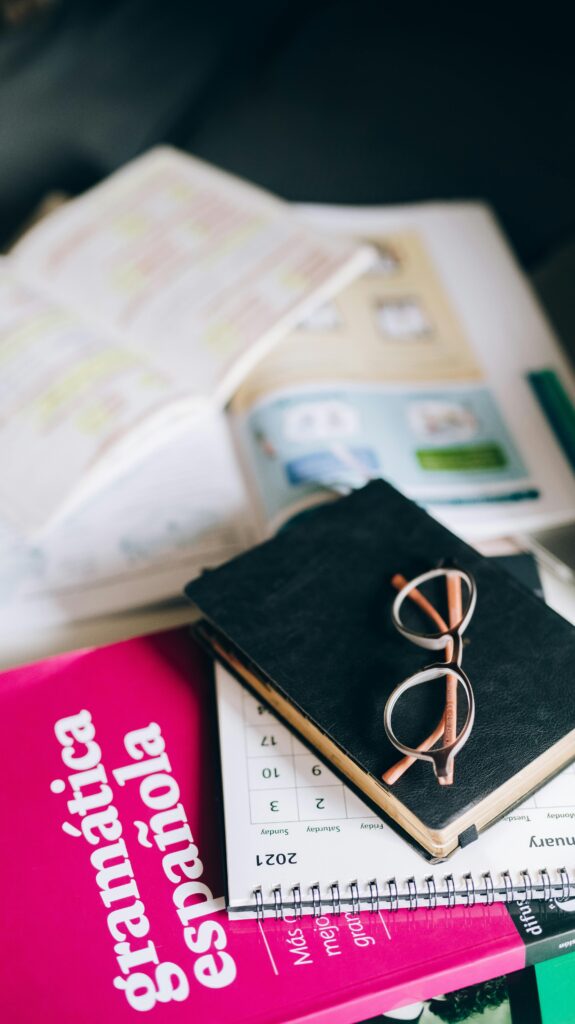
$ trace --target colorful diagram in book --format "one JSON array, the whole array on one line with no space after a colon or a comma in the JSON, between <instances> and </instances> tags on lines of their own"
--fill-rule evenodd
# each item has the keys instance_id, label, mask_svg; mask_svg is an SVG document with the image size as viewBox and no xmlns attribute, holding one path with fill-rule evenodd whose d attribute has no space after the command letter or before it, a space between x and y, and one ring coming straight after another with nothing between
<instances>
[{"instance_id":1,"label":"colorful diagram in book","mask_svg":"<svg viewBox=\"0 0 575 1024\"><path fill-rule=\"evenodd\" d=\"M458 253L452 246L441 255L432 232L424 236L425 212L420 225L369 236L380 257L372 269L319 311L265 358L237 392L231 407L238 416L240 443L267 521L275 527L296 507L310 503L323 489L356 486L379 474L423 504L438 509L457 528L474 518L476 532L482 529L477 505L493 505L487 516L522 513L540 503L545 472L533 473L535 449L525 420L535 402L517 347L512 366L509 343L504 357L505 330L486 321L483 333L476 307L485 310L486 296L466 304L473 287L469 287L473 258L484 270L487 290L502 249L500 239L491 239L490 252ZM500 289L517 285L517 271L506 267L510 277ZM458 288L455 264L465 285Z\"/></svg>"},{"instance_id":2,"label":"colorful diagram in book","mask_svg":"<svg viewBox=\"0 0 575 1024\"><path fill-rule=\"evenodd\" d=\"M526 467L488 387L384 392L380 389L352 384L341 387L321 387L275 397L252 410L243 435L260 485L267 516L273 520L287 506L322 487L357 486L374 476L382 476L428 506L448 500L473 503L478 495L461 493L480 473L482 493L512 502L536 498L536 489L521 484L528 476Z\"/></svg>"}]
</instances>

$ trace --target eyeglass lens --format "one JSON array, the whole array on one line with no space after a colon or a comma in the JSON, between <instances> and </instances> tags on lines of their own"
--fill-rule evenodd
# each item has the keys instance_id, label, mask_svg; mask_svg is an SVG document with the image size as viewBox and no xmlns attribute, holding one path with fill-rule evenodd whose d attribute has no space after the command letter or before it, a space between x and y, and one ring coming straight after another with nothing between
<instances>
[{"instance_id":1,"label":"eyeglass lens","mask_svg":"<svg viewBox=\"0 0 575 1024\"><path fill-rule=\"evenodd\" d=\"M449 613L447 575L446 573L424 581L403 601L398 611L398 619L402 627L415 636L441 636L452 624ZM464 620L469 610L472 598L471 588L466 578L461 576L459 589L460 597L460 607L459 622Z\"/></svg>"}]
</instances>

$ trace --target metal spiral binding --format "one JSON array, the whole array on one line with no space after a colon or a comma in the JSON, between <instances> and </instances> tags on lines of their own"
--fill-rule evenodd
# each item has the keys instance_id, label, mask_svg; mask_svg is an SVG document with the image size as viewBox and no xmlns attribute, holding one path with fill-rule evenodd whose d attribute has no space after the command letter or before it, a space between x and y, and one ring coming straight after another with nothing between
<instances>
[{"instance_id":1,"label":"metal spiral binding","mask_svg":"<svg viewBox=\"0 0 575 1024\"><path fill-rule=\"evenodd\" d=\"M570 899L571 893L571 882L568 873L564 867L558 868L558 873L561 879L561 884L562 892L560 897L558 898L559 902L564 902Z\"/></svg>"},{"instance_id":2,"label":"metal spiral binding","mask_svg":"<svg viewBox=\"0 0 575 1024\"><path fill-rule=\"evenodd\" d=\"M513 882L509 871L502 872L502 876L504 880L505 890L505 903L507 904L515 900L515 895L514 891Z\"/></svg>"},{"instance_id":3,"label":"metal spiral binding","mask_svg":"<svg viewBox=\"0 0 575 1024\"><path fill-rule=\"evenodd\" d=\"M292 887L293 901L293 910L295 917L300 919L302 918L303 910L301 894L301 888L299 884Z\"/></svg>"},{"instance_id":4,"label":"metal spiral binding","mask_svg":"<svg viewBox=\"0 0 575 1024\"><path fill-rule=\"evenodd\" d=\"M259 921L264 919L264 909L262 891L260 886L253 891L253 894L255 899L256 919Z\"/></svg>"},{"instance_id":5,"label":"metal spiral binding","mask_svg":"<svg viewBox=\"0 0 575 1024\"><path fill-rule=\"evenodd\" d=\"M370 909L372 913L379 913L379 899L380 901L379 889L377 881L375 879L369 882L370 902Z\"/></svg>"},{"instance_id":6,"label":"metal spiral binding","mask_svg":"<svg viewBox=\"0 0 575 1024\"><path fill-rule=\"evenodd\" d=\"M485 887L486 901L487 905L492 905L495 901L495 895L493 881L490 871L483 873L483 877L485 882Z\"/></svg>"},{"instance_id":7,"label":"metal spiral binding","mask_svg":"<svg viewBox=\"0 0 575 1024\"><path fill-rule=\"evenodd\" d=\"M350 905L352 914L358 914L364 905L373 913L379 912L382 904L392 912L398 911L401 904L411 911L421 906L434 910L440 902L453 909L459 896L464 906L472 907L481 902L488 906L493 905L499 894L505 904L525 900L529 902L537 899L567 902L575 893L575 877L564 865L554 870L555 881L546 867L537 871L538 882L527 868L519 872L522 883L515 884L509 869L499 873L504 885L495 883L491 871L482 873L483 885L478 883L471 872L464 875L465 890L456 889L454 877L450 874L444 876L445 890L439 889L433 876L425 877L425 891L419 892L415 877L408 878L400 893L396 877L389 878L381 890L377 879L369 880L362 894L357 880L348 883L349 896L342 898L340 881L335 881L329 887L329 896L322 898L322 890L319 881L308 887L311 894L311 912L316 919L324 913L325 899L331 903L331 913L335 916L342 914L342 903ZM273 907L265 902L261 886L253 890L255 917L260 921L264 919L266 910L273 910L276 921L282 919L286 908L280 884L271 889ZM304 912L301 885L297 884L291 888L292 899L286 906L293 906L293 915L300 920Z\"/></svg>"},{"instance_id":8,"label":"metal spiral binding","mask_svg":"<svg viewBox=\"0 0 575 1024\"><path fill-rule=\"evenodd\" d=\"M528 870L522 870L520 873L524 880L524 899L528 901L533 900L534 891L531 876Z\"/></svg>"},{"instance_id":9,"label":"metal spiral binding","mask_svg":"<svg viewBox=\"0 0 575 1024\"><path fill-rule=\"evenodd\" d=\"M466 892L465 891L466 901L466 906L471 907L475 905L476 899L476 893L474 881L470 872L464 876Z\"/></svg>"},{"instance_id":10,"label":"metal spiral binding","mask_svg":"<svg viewBox=\"0 0 575 1024\"><path fill-rule=\"evenodd\" d=\"M543 900L550 900L552 897L552 885L549 874L546 868L541 869L539 873L542 881L543 889Z\"/></svg>"},{"instance_id":11,"label":"metal spiral binding","mask_svg":"<svg viewBox=\"0 0 575 1024\"><path fill-rule=\"evenodd\" d=\"M276 920L283 918L283 902L281 886L276 886L273 890L275 916Z\"/></svg>"},{"instance_id":12,"label":"metal spiral binding","mask_svg":"<svg viewBox=\"0 0 575 1024\"><path fill-rule=\"evenodd\" d=\"M389 904L389 908L391 911L395 911L399 909L399 899L398 890L395 878L392 878L387 881Z\"/></svg>"}]
</instances>

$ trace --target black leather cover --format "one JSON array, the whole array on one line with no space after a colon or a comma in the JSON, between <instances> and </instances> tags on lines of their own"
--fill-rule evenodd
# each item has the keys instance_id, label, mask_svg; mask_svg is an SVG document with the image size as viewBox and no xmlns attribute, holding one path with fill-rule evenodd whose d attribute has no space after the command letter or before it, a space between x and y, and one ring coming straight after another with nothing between
<instances>
[{"instance_id":1,"label":"black leather cover","mask_svg":"<svg viewBox=\"0 0 575 1024\"><path fill-rule=\"evenodd\" d=\"M575 629L504 571L461 541L387 483L377 481L341 500L324 505L293 522L282 534L189 584L185 593L235 648L375 779L400 756L384 735L383 708L391 689L409 674L442 657L420 649L398 635L391 622L391 607L395 593L389 582L397 571L410 578L448 559L475 574L478 591L477 608L467 632L463 664L474 688L477 715L470 739L455 760L455 785L439 787L430 764L418 762L393 786L393 794L432 830L446 827L575 728L574 670L575 660ZM436 724L441 708L427 705L420 735L425 735Z\"/></svg>"}]
</instances>

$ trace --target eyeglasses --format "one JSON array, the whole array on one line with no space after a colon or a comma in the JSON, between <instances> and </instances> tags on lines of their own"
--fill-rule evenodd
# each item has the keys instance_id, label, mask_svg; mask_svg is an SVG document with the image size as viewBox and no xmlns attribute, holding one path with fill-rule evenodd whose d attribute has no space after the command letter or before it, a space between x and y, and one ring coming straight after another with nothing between
<instances>
[{"instance_id":1,"label":"eyeglasses","mask_svg":"<svg viewBox=\"0 0 575 1024\"><path fill-rule=\"evenodd\" d=\"M470 573L458 568L442 567L424 573L409 581L399 574L391 580L394 587L399 590L392 607L392 622L402 636L421 647L435 651L445 651L445 661L434 663L409 676L394 689L385 706L383 720L388 739L405 757L383 774L382 780L391 785L417 760L431 761L438 782L443 785L453 784L454 758L468 740L474 723L475 705L471 683L462 668L463 636L475 610L477 595L475 580ZM443 677L447 680L445 709L441 719L434 731L415 748L398 740L394 723L394 712L398 703L407 692ZM441 579L446 580L449 626L433 603L422 591ZM421 632L405 622L408 599L438 626L438 631L431 633ZM467 703L467 714L461 730L457 733L457 692L460 684L465 694ZM434 747L441 739L443 745Z\"/></svg>"}]
</instances>

